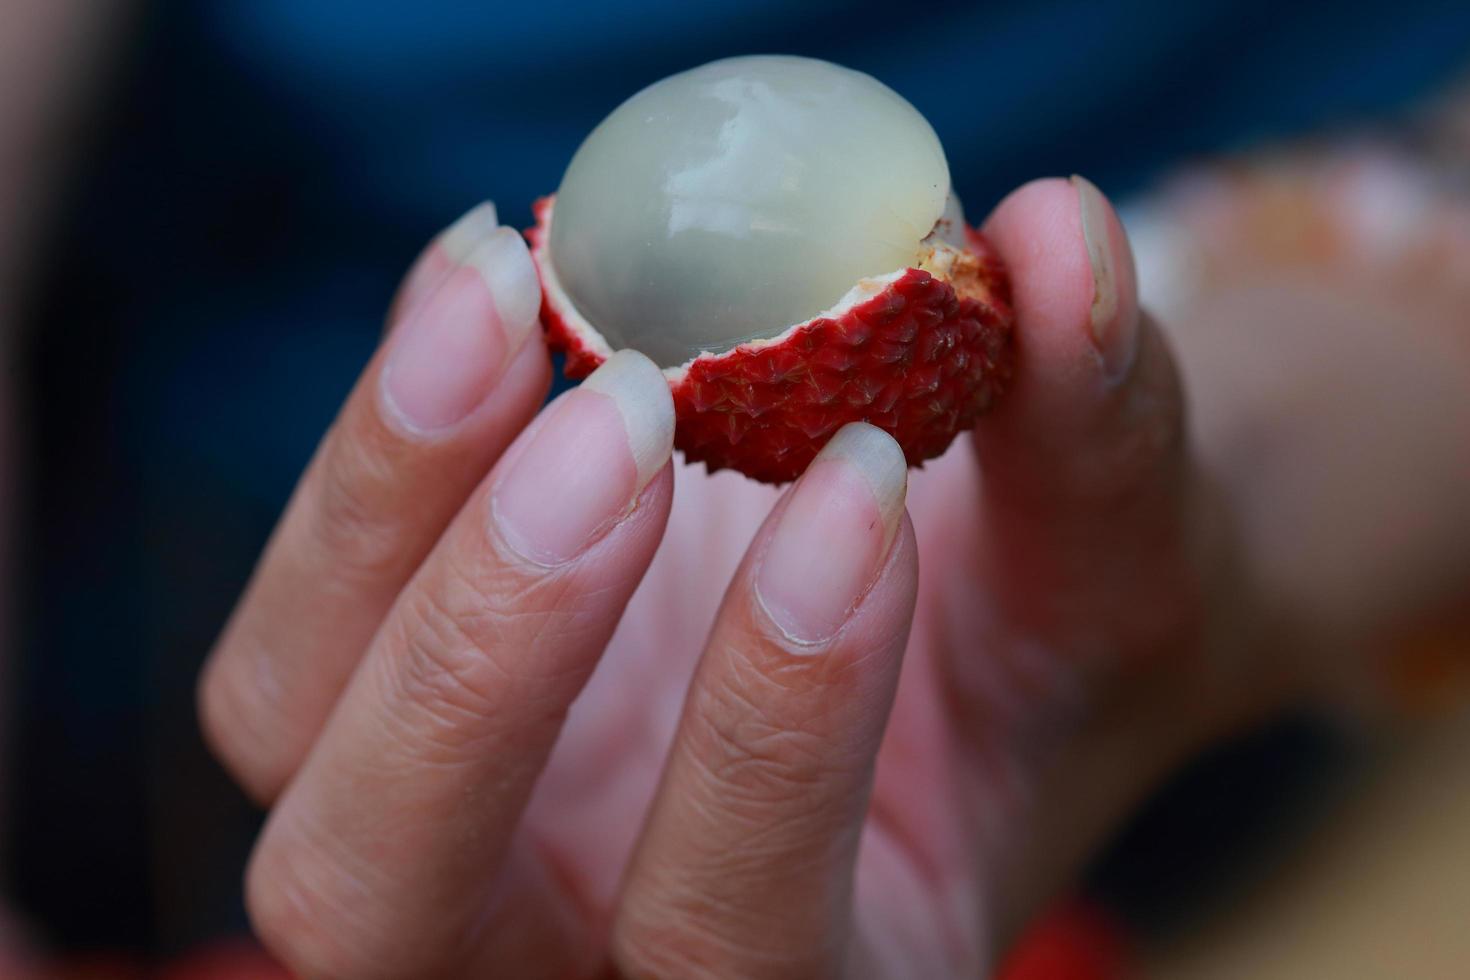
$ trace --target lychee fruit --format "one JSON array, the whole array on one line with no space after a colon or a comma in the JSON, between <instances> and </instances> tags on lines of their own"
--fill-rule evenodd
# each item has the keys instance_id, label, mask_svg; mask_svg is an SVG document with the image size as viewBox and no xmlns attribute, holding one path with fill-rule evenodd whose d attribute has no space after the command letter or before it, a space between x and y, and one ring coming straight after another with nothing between
<instances>
[{"instance_id":1,"label":"lychee fruit","mask_svg":"<svg viewBox=\"0 0 1470 980\"><path fill-rule=\"evenodd\" d=\"M992 404L1011 376L1013 320L1005 271L990 245L963 220L939 139L924 117L899 95L868 75L815 59L754 55L717 61L659 81L625 101L580 145L555 195L538 201L530 240L543 287L542 317L551 346L565 352L568 377L582 378L619 347L638 349L665 369L677 411L676 445L687 458L777 484L798 477L828 438L847 422L866 421L893 434L913 466L940 454Z\"/></svg>"}]
</instances>

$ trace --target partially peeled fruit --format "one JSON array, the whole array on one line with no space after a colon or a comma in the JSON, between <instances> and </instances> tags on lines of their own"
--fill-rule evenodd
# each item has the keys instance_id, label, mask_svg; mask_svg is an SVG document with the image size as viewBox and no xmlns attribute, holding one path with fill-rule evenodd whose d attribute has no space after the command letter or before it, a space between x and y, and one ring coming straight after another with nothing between
<instances>
[{"instance_id":1,"label":"partially peeled fruit","mask_svg":"<svg viewBox=\"0 0 1470 980\"><path fill-rule=\"evenodd\" d=\"M912 466L939 454L989 406L1010 377L1012 316L1004 270L985 240L965 225L938 137L916 109L872 77L822 61L758 55L715 62L660 81L625 101L581 144L555 196L538 201L530 237L544 292L542 314L551 345L566 352L568 376L584 377L617 348L638 349L665 369L678 413L676 444L688 458L773 483L797 477L831 435L846 422L865 420L894 434Z\"/></svg>"}]
</instances>

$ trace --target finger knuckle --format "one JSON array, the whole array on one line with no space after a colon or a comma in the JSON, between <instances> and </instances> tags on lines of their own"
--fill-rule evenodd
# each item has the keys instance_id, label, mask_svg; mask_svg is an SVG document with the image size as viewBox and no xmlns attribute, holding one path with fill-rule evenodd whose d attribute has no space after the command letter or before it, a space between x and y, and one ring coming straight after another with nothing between
<instances>
[{"instance_id":1,"label":"finger knuckle","mask_svg":"<svg viewBox=\"0 0 1470 980\"><path fill-rule=\"evenodd\" d=\"M405 605L400 622L402 659L399 672L409 688L407 700L440 706L449 711L476 717L492 714L502 697L509 669L499 655L503 631L495 616L461 609L440 590L425 590L415 593Z\"/></svg>"},{"instance_id":2,"label":"finger knuckle","mask_svg":"<svg viewBox=\"0 0 1470 980\"><path fill-rule=\"evenodd\" d=\"M732 910L712 906L708 899L689 894L684 901L659 902L645 906L642 913L624 914L615 928L611 942L611 956L616 976L646 980L715 980L737 976L786 977L813 980L837 976L838 952L819 941L774 942L773 938L782 934L781 923L773 921L731 923ZM763 942L752 941L756 936L765 937Z\"/></svg>"},{"instance_id":3,"label":"finger knuckle","mask_svg":"<svg viewBox=\"0 0 1470 980\"><path fill-rule=\"evenodd\" d=\"M670 936L668 927L655 930L628 930L617 939L613 956L616 977L643 980L715 980L733 975L728 968L729 961L733 958L730 951L708 941L692 941L688 935Z\"/></svg>"},{"instance_id":4,"label":"finger knuckle","mask_svg":"<svg viewBox=\"0 0 1470 980\"><path fill-rule=\"evenodd\" d=\"M295 975L307 980L370 980L407 975L390 970L392 950L383 948L377 937L381 934L363 912L364 903L350 899L336 873L318 854L290 852L266 843L252 862L246 880L246 906L253 928L263 945Z\"/></svg>"},{"instance_id":5,"label":"finger knuckle","mask_svg":"<svg viewBox=\"0 0 1470 980\"><path fill-rule=\"evenodd\" d=\"M361 578L374 581L403 562L402 509L391 505L396 466L388 454L366 437L346 435L352 430L339 428L323 458L318 485L307 513L309 531L324 555L330 556L337 579Z\"/></svg>"},{"instance_id":6,"label":"finger knuckle","mask_svg":"<svg viewBox=\"0 0 1470 980\"><path fill-rule=\"evenodd\" d=\"M281 768L273 763L273 748L277 743L280 729L263 720L277 715L263 697L251 695L252 689L243 684L229 671L227 663L216 657L202 675L196 691L196 705L203 737L214 755L252 800L262 806L269 805L278 794L284 778Z\"/></svg>"},{"instance_id":7,"label":"finger knuckle","mask_svg":"<svg viewBox=\"0 0 1470 980\"><path fill-rule=\"evenodd\" d=\"M497 576L490 583L449 567L435 581L406 595L396 620L396 654L385 663L392 692L391 703L399 708L396 734L416 757L445 761L461 758L471 749L498 732L503 718L513 715L521 732L536 728L538 705L544 709L540 724L558 725L565 710L568 684L576 685L580 674L572 665L563 665L557 655L560 648L576 645L563 634L578 628L566 622L577 614L543 610L547 596L528 597L524 589ZM513 703L515 712L503 710Z\"/></svg>"},{"instance_id":8,"label":"finger knuckle","mask_svg":"<svg viewBox=\"0 0 1470 980\"><path fill-rule=\"evenodd\" d=\"M804 722L802 711L789 710L773 716L769 705L783 702L786 698L770 695L771 680L752 674L700 689L691 734L694 755L704 769L709 784L718 787L727 806L738 809L747 805L763 813L768 803L806 795L852 768L846 751L827 734Z\"/></svg>"}]
</instances>

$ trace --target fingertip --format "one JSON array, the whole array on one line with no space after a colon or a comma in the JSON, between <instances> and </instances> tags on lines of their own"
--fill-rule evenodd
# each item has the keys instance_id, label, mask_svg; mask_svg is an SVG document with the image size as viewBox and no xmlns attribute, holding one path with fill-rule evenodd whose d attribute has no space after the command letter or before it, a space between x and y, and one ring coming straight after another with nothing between
<instances>
[{"instance_id":1,"label":"fingertip","mask_svg":"<svg viewBox=\"0 0 1470 980\"><path fill-rule=\"evenodd\" d=\"M1049 382L1078 382L1090 375L1105 383L1115 380L1130 368L1137 339L1138 308L1136 275L1126 233L1111 204L1092 182L1077 175L1069 179L1047 178L1029 182L1007 196L990 215L983 229L1009 269L1021 343L1027 351L1019 369Z\"/></svg>"},{"instance_id":2,"label":"fingertip","mask_svg":"<svg viewBox=\"0 0 1470 980\"><path fill-rule=\"evenodd\" d=\"M908 469L902 453L890 435L870 425L853 422L830 440L790 492L761 556L753 584L755 601L783 638L794 647L824 649L851 618L855 608L883 575L903 513Z\"/></svg>"},{"instance_id":3,"label":"fingertip","mask_svg":"<svg viewBox=\"0 0 1470 980\"><path fill-rule=\"evenodd\" d=\"M497 209L492 201L485 201L473 207L445 229L436 240L453 264L465 264L476 246L494 233L499 225Z\"/></svg>"},{"instance_id":4,"label":"fingertip","mask_svg":"<svg viewBox=\"0 0 1470 980\"><path fill-rule=\"evenodd\" d=\"M640 488L671 459L675 427L675 412L670 387L660 368L649 357L630 349L616 351L583 382L580 388L605 395L612 399L622 417L637 470Z\"/></svg>"},{"instance_id":5,"label":"fingertip","mask_svg":"<svg viewBox=\"0 0 1470 980\"><path fill-rule=\"evenodd\" d=\"M513 228L501 226L494 229L471 248L460 264L473 267L480 275L490 293L498 321L510 347L516 349L538 328L541 299L541 286L530 252L522 235Z\"/></svg>"},{"instance_id":6,"label":"fingertip","mask_svg":"<svg viewBox=\"0 0 1470 980\"><path fill-rule=\"evenodd\" d=\"M384 334L389 333L432 292L456 268L465 264L475 246L495 231L498 224L498 215L493 202L485 201L473 207L429 241L416 258L405 275L391 303L384 324Z\"/></svg>"},{"instance_id":7,"label":"fingertip","mask_svg":"<svg viewBox=\"0 0 1470 980\"><path fill-rule=\"evenodd\" d=\"M819 460L839 459L847 462L868 486L877 505L884 532L885 551L892 540L905 509L908 480L908 464L902 449L890 433L866 422L855 422L844 426L817 455Z\"/></svg>"},{"instance_id":8,"label":"fingertip","mask_svg":"<svg viewBox=\"0 0 1470 980\"><path fill-rule=\"evenodd\" d=\"M1004 198L984 224L983 232L1000 254L1009 273L1018 323L1031 359L1059 347L1063 351L1079 351L1087 337L1079 328L1086 320L1092 299L1093 282L1082 230L1078 194L1066 179L1046 178L1027 183Z\"/></svg>"},{"instance_id":9,"label":"fingertip","mask_svg":"<svg viewBox=\"0 0 1470 980\"><path fill-rule=\"evenodd\" d=\"M641 492L635 506L636 512L632 517L652 520L658 525L660 537L665 528L672 505L674 490L674 462L671 457L660 469L655 472Z\"/></svg>"},{"instance_id":10,"label":"fingertip","mask_svg":"<svg viewBox=\"0 0 1470 980\"><path fill-rule=\"evenodd\" d=\"M1139 311L1135 268L1126 233L1113 206L1092 182L1078 176L1032 181L1005 198L986 222L983 230L1009 269L1017 324L1017 368L1012 388L991 419L976 428L975 441L993 500L1008 494L1023 509L1069 506L1114 488L1137 487L1160 459L1172 458L1182 426L1182 399L1172 358L1157 331Z\"/></svg>"},{"instance_id":11,"label":"fingertip","mask_svg":"<svg viewBox=\"0 0 1470 980\"><path fill-rule=\"evenodd\" d=\"M882 565L872 586L853 615L854 629L867 634L906 639L915 611L918 593L920 557L916 534L909 512L905 507L900 516L886 560ZM894 658L902 657L902 642L888 648Z\"/></svg>"},{"instance_id":12,"label":"fingertip","mask_svg":"<svg viewBox=\"0 0 1470 980\"><path fill-rule=\"evenodd\" d=\"M580 385L557 399L523 433L492 476L488 492L490 519L496 538L520 559L551 568L572 561L642 508L647 488L657 477L669 484L674 422L669 386L658 368L640 354L619 351Z\"/></svg>"}]
</instances>

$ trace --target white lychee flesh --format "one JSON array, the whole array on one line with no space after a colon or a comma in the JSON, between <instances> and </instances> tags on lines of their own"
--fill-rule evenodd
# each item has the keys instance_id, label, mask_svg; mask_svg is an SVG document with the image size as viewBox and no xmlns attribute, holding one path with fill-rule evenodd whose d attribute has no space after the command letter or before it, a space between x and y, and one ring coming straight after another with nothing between
<instances>
[{"instance_id":1,"label":"white lychee flesh","mask_svg":"<svg viewBox=\"0 0 1470 980\"><path fill-rule=\"evenodd\" d=\"M666 367L676 367L704 351L721 352L805 321L838 303L863 278L886 275L914 264L922 243L945 213L951 178L939 139L925 119L903 98L868 75L822 61L788 56L751 56L718 61L665 79L630 97L593 131L576 153L557 192L548 255L565 296L613 349L630 346Z\"/></svg>"}]
</instances>

